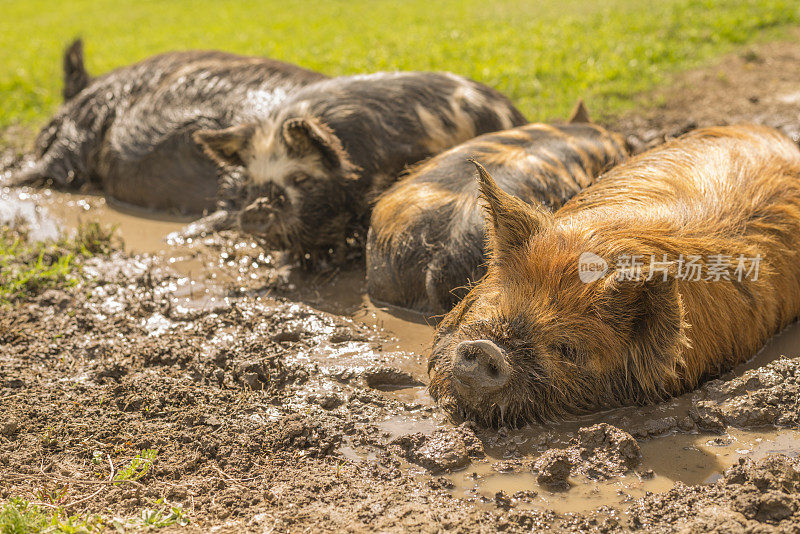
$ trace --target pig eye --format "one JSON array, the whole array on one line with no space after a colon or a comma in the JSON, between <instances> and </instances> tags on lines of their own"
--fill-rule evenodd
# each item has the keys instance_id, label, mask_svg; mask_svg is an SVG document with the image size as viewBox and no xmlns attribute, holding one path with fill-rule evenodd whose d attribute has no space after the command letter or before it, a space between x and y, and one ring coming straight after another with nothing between
<instances>
[{"instance_id":1,"label":"pig eye","mask_svg":"<svg viewBox=\"0 0 800 534\"><path fill-rule=\"evenodd\" d=\"M286 182L291 185L296 187L308 182L310 178L308 174L297 172L299 173L294 173L289 176Z\"/></svg>"}]
</instances>

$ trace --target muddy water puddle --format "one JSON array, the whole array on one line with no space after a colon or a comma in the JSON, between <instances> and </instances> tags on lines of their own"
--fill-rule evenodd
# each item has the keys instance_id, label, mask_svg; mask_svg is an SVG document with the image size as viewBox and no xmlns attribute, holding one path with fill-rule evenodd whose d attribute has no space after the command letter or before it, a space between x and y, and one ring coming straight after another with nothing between
<instances>
[{"instance_id":1,"label":"muddy water puddle","mask_svg":"<svg viewBox=\"0 0 800 534\"><path fill-rule=\"evenodd\" d=\"M167 236L182 229L191 219L150 212L139 208L107 202L102 196L74 194L45 190L0 188L0 221L23 218L32 234L39 239L55 239L61 230L73 230L82 223L95 222L116 228L116 234L123 242L125 250L132 254L154 254L179 275L169 288L177 306L193 309L212 309L224 301L233 292L256 292L267 305L276 304L278 298L304 303L317 310L348 317L355 321L393 334L393 340L370 352L361 343L339 344L297 358L327 364L335 362L355 368L384 363L407 373L420 382L427 382L425 351L431 339L432 329L423 316L408 312L392 311L372 305L367 296L363 269L309 273L277 266L279 259L264 251L255 243L245 239L226 244L226 250L217 250L218 241L201 239L175 245L168 243ZM387 394L401 401L431 404L423 385L409 388L387 388ZM284 278L275 289L264 276L266 271Z\"/></svg>"},{"instance_id":2,"label":"muddy water puddle","mask_svg":"<svg viewBox=\"0 0 800 534\"><path fill-rule=\"evenodd\" d=\"M551 491L539 484L527 464L523 462L523 468L510 473L498 472L493 465L498 458L473 464L463 471L449 475L455 496L461 497L480 505L495 507L497 493L501 491L511 498L516 508L552 510L558 513L588 512L604 504L623 511L632 500L645 496L646 492L660 493L670 490L677 480L687 484L712 483L721 477L723 471L745 456L757 460L769 454L780 453L795 457L800 455L800 432L793 430L746 431L732 429L724 435L677 433L640 442L643 461L634 473L605 481L592 481L578 478L570 479L572 486L568 491Z\"/></svg>"},{"instance_id":3,"label":"muddy water puddle","mask_svg":"<svg viewBox=\"0 0 800 534\"><path fill-rule=\"evenodd\" d=\"M141 210L107 204L102 197L50 192L0 189L0 220L22 217L41 239L53 238L60 228L74 228L81 222L97 221L106 225L115 224L128 252L157 254L180 275L169 289L179 305L190 307L212 307L226 299L232 290L253 291L268 305L283 298L390 332L397 339L377 346L356 339L295 357L330 367L337 364L365 368L378 362L397 368L426 383L426 353L433 329L424 318L407 311L375 307L366 296L363 270L309 274L276 267L277 259L247 240L234 243L229 251L218 253L211 265L195 244L171 246L165 241L167 235L182 228L187 219L154 216ZM529 462L547 448L568 446L580 427L605 422L627 429L633 423L685 414L688 401L687 396L656 406L615 410L549 426L510 431L478 431L488 455L488 461L474 462L465 470L448 475L454 486L451 492L480 506L496 506L496 494L501 491L513 500L514 506L568 512L588 511L604 504L624 508L628 502L649 492L666 492L677 480L689 484L714 482L724 470L745 455L756 459L775 452L800 455L800 432L789 430L740 431L731 429L725 436L691 433L674 433L640 441L644 463L634 473L606 481L573 480L570 491L552 492L538 485ZM759 353L731 373L732 377L767 363L782 355L793 357L800 355L800 324L794 323L767 343ZM417 432L429 434L442 424L440 414L434 417L418 413L398 414L374 423L391 438ZM381 388L385 395L407 404L428 406L432 404L424 386ZM498 472L492 464L510 458L519 459L527 467L510 472ZM347 445L341 452L350 461L371 460L371 454ZM273 288L260 277L265 266L284 277L284 283Z\"/></svg>"}]
</instances>

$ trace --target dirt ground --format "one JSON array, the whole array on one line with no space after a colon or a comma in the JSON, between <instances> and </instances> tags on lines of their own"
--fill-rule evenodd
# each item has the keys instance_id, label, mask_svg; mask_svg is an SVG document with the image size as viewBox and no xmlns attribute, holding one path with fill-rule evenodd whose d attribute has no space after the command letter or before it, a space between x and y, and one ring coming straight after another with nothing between
<instances>
[{"instance_id":1,"label":"dirt ground","mask_svg":"<svg viewBox=\"0 0 800 534\"><path fill-rule=\"evenodd\" d=\"M694 128L748 122L763 124L782 130L796 141L800 141L800 42L800 31L794 31L791 40L753 46L739 53L727 56L711 66L682 74L666 88L642 96L638 99L644 111L637 111L610 122L609 126L632 136L633 143L647 148L663 142L664 138L679 135Z\"/></svg>"},{"instance_id":2,"label":"dirt ground","mask_svg":"<svg viewBox=\"0 0 800 534\"><path fill-rule=\"evenodd\" d=\"M0 501L18 496L75 513L98 513L106 517L128 517L159 500L181 508L190 524L166 528L190 532L466 531L611 531L644 529L659 532L800 532L800 336L790 333L746 365L695 392L661 405L620 409L542 428L488 430L449 424L424 393L426 325L394 329L388 323L361 321L351 310L363 301L363 272L302 275L287 271L275 258L230 234L177 245L180 254L118 252L84 260L84 281L72 288L47 291L0 314ZM671 88L643 98L660 102L655 109L619 118L611 125L643 148L697 126L752 121L779 127L797 139L800 134L800 43L774 43L724 58L719 64L681 76ZM114 482L136 456L149 448L156 451L151 469L140 478ZM350 303L340 309L318 296L337 283L333 298Z\"/></svg>"}]
</instances>

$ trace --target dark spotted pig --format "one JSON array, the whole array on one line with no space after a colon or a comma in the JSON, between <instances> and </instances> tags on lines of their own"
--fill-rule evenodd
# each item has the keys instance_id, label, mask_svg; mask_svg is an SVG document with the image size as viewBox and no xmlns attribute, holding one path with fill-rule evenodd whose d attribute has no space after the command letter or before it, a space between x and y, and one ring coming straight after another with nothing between
<instances>
[{"instance_id":1,"label":"dark spotted pig","mask_svg":"<svg viewBox=\"0 0 800 534\"><path fill-rule=\"evenodd\" d=\"M399 174L408 166L482 133L504 129L525 123L525 119L506 97L486 86L450 73L400 72L334 78L306 87L263 120L219 131L202 130L195 137L222 166L243 166L245 174L241 196L247 200L239 218L240 228L261 238L267 247L287 250L311 262L344 249L347 238L365 234L372 200L396 180Z\"/></svg>"},{"instance_id":2,"label":"dark spotted pig","mask_svg":"<svg viewBox=\"0 0 800 534\"><path fill-rule=\"evenodd\" d=\"M789 138L766 127L744 125L703 129L627 160L571 199L555 214L506 194L484 169L481 173L480 191L488 204L487 222L491 257L488 273L439 324L429 364L431 394L450 409L487 424L519 424L629 404L649 403L680 394L750 358L773 335L799 316L800 308L800 152Z\"/></svg>"},{"instance_id":3,"label":"dark spotted pig","mask_svg":"<svg viewBox=\"0 0 800 534\"><path fill-rule=\"evenodd\" d=\"M291 93L306 85L324 79L323 75L275 60L235 55L216 51L191 51L164 53L90 80L84 68L80 40L67 49L64 59L65 78L64 93L66 101L36 140L34 157L12 179L12 183L23 184L51 182L58 186L80 187L95 182L113 199L143 207L197 215L215 206L218 190L218 168L193 141L192 134L200 128L222 128L265 116Z\"/></svg>"},{"instance_id":4,"label":"dark spotted pig","mask_svg":"<svg viewBox=\"0 0 800 534\"><path fill-rule=\"evenodd\" d=\"M504 191L528 203L541 202L550 210L556 209L607 169L627 157L627 152L622 137L590 123L581 102L567 125L530 124L513 129L484 135L457 146L421 164L380 197L372 213L366 256L369 295L374 301L434 314L446 312L466 293L468 284L479 279L486 272L484 224L474 165L467 160L472 157L482 162Z\"/></svg>"}]
</instances>

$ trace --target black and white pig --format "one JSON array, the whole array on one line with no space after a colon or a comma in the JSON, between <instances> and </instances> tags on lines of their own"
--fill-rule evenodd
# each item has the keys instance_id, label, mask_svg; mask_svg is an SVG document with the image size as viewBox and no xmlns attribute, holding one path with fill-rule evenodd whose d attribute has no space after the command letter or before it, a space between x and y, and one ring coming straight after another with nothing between
<instances>
[{"instance_id":1,"label":"black and white pig","mask_svg":"<svg viewBox=\"0 0 800 534\"><path fill-rule=\"evenodd\" d=\"M91 184L99 185L110 198L137 206L199 215L217 205L219 168L195 143L192 136L198 129L223 128L264 117L294 92L307 85L325 79L324 75L272 59L242 56L216 51L192 51L172 52L154 56L95 78L89 77L84 66L81 40L67 48L64 58L64 103L36 140L34 152L21 168L9 177L12 184L46 184L76 188Z\"/></svg>"},{"instance_id":2,"label":"black and white pig","mask_svg":"<svg viewBox=\"0 0 800 534\"><path fill-rule=\"evenodd\" d=\"M394 182L406 167L483 133L509 128L526 122L524 117L504 95L482 84L450 73L424 72L395 72L333 78L305 87L261 120L248 122L226 129L198 131L194 136L223 168L243 168L244 180L232 186L226 197L246 199L238 216L240 229L260 238L266 247L285 250L309 264L326 257L340 258L346 243L362 244L373 200Z\"/></svg>"}]
</instances>

